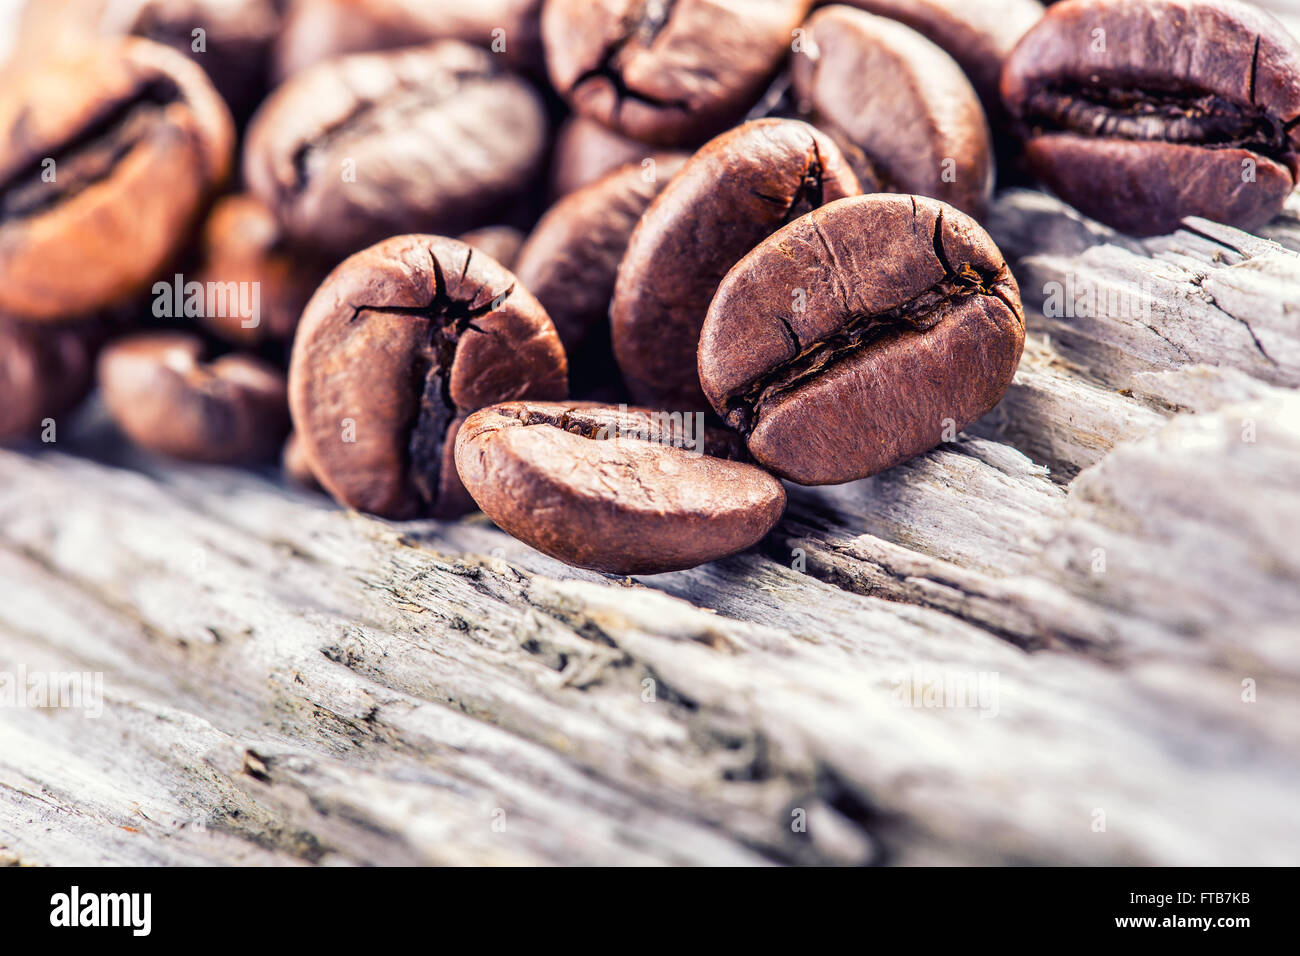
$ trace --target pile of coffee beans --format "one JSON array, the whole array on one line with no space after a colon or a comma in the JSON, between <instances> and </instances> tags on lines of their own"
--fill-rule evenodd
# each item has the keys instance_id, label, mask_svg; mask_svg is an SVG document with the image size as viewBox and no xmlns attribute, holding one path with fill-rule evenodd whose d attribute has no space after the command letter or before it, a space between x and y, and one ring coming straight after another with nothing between
<instances>
[{"instance_id":1,"label":"pile of coffee beans","mask_svg":"<svg viewBox=\"0 0 1300 956\"><path fill-rule=\"evenodd\" d=\"M780 520L788 482L816 486L868 477L951 439L998 403L1016 372L1026 332L1019 287L981 222L998 183L1041 183L1090 217L1135 236L1170 232L1188 215L1254 229L1280 211L1300 168L1300 46L1268 14L1237 0L920 0L293 0L33 0L22 17L12 62L0 69L0 441L49 442L94 386L123 437L145 450L192 462L281 465L288 480L385 519L454 518L479 509L510 534L570 564L617 574L680 570L753 546Z\"/></svg>"}]
</instances>

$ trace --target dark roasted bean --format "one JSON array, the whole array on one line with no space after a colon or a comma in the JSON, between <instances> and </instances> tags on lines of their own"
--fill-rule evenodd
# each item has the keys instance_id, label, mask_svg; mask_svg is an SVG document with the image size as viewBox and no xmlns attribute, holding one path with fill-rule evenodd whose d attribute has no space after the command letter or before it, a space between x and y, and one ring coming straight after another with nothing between
<instances>
[{"instance_id":1,"label":"dark roasted bean","mask_svg":"<svg viewBox=\"0 0 1300 956\"><path fill-rule=\"evenodd\" d=\"M247 463L271 460L279 451L289 425L284 373L255 357L230 353L206 363L201 339L184 333L150 333L124 339L107 346L99 358L98 378L105 404L116 423L135 444L146 449L180 459L214 463Z\"/></svg>"},{"instance_id":2,"label":"dark roasted bean","mask_svg":"<svg viewBox=\"0 0 1300 956\"><path fill-rule=\"evenodd\" d=\"M714 410L745 436L755 460L782 476L804 484L838 483L869 476L939 444L992 408L1009 386L1024 345L1024 320L1017 286L994 243L975 222L955 208L928 198L877 194L841 200L809 213L763 241L727 275L712 302L699 342L699 375Z\"/></svg>"},{"instance_id":3,"label":"dark roasted bean","mask_svg":"<svg viewBox=\"0 0 1300 956\"><path fill-rule=\"evenodd\" d=\"M293 241L341 256L392 235L422 230L453 235L497 221L504 208L540 176L547 136L546 118L538 96L526 82L503 69L492 54L452 40L390 53L358 54L327 61L292 77L269 98L251 123L243 166L249 186L275 213Z\"/></svg>"},{"instance_id":4,"label":"dark roasted bean","mask_svg":"<svg viewBox=\"0 0 1300 956\"><path fill-rule=\"evenodd\" d=\"M67 319L120 302L142 289L183 244L205 197L228 173L234 134L229 113L201 69L166 47L141 39L106 40L67 58L57 58L0 90L0 311L31 319Z\"/></svg>"},{"instance_id":5,"label":"dark roasted bean","mask_svg":"<svg viewBox=\"0 0 1300 956\"><path fill-rule=\"evenodd\" d=\"M1005 65L1002 83L1003 98L1026 138L1026 157L1035 174L1080 211L1129 234L1152 235L1174 231L1185 216L1198 216L1248 229L1260 226L1276 214L1295 185L1300 164L1300 45L1270 16L1257 8L1226 0L1075 0L1056 6L1021 41Z\"/></svg>"},{"instance_id":6,"label":"dark roasted bean","mask_svg":"<svg viewBox=\"0 0 1300 956\"><path fill-rule=\"evenodd\" d=\"M547 0L541 19L548 71L554 85L575 110L637 140L663 146L696 145L740 120L755 102L791 47L792 34L808 11L811 0Z\"/></svg>"},{"instance_id":7,"label":"dark roasted bean","mask_svg":"<svg viewBox=\"0 0 1300 956\"><path fill-rule=\"evenodd\" d=\"M803 51L793 57L791 72L797 111L835 140L866 191L892 191L940 198L973 216L981 216L992 193L994 168L989 130L978 97L958 65L932 42L900 23L841 6L820 10L806 24Z\"/></svg>"},{"instance_id":8,"label":"dark roasted bean","mask_svg":"<svg viewBox=\"0 0 1300 956\"><path fill-rule=\"evenodd\" d=\"M736 452L732 435L704 430L701 418L668 417L649 409L610 408L589 404L520 402L488 407L468 417L456 442L456 465L467 489L483 511L502 528L537 549L574 565L617 574L648 574L690 567L748 548L762 538L778 520L786 504L782 484L755 466L715 455Z\"/></svg>"},{"instance_id":9,"label":"dark roasted bean","mask_svg":"<svg viewBox=\"0 0 1300 956\"><path fill-rule=\"evenodd\" d=\"M466 414L490 403L528 397L562 399L567 392L565 352L543 307L503 266L455 239L410 234L392 238L347 259L334 270L308 304L295 340L290 371L290 401L294 424L311 471L336 499L350 507L388 517L453 516L471 508L451 463L455 430Z\"/></svg>"}]
</instances>

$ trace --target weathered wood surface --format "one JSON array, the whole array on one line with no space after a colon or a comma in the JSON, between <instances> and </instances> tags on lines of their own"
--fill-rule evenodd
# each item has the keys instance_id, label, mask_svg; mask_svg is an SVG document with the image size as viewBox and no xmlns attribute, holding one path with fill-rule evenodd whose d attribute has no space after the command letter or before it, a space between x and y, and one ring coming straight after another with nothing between
<instances>
[{"instance_id":1,"label":"weathered wood surface","mask_svg":"<svg viewBox=\"0 0 1300 956\"><path fill-rule=\"evenodd\" d=\"M1116 237L1036 192L1004 194L991 220L1033 310L1026 359L1003 405L955 442L876 478L833 489L793 489L789 514L758 550L691 571L624 582L568 569L501 534L485 522L385 524L284 488L274 476L164 464L127 453L95 415L54 450L0 451L0 671L102 673L103 714L93 718L69 708L0 708L0 858L26 863L774 863L1300 863L1300 346L1300 196L1259 238L1201 221L1171 237L1141 242ZM1054 284L1146 294L1047 317ZM941 694L964 680L989 696L965 702Z\"/></svg>"}]
</instances>

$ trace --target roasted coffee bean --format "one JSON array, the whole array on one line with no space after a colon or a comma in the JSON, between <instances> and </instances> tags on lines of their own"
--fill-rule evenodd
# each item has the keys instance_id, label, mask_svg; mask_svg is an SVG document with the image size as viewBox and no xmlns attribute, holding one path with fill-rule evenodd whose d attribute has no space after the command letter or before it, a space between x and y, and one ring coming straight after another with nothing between
<instances>
[{"instance_id":1,"label":"roasted coffee bean","mask_svg":"<svg viewBox=\"0 0 1300 956\"><path fill-rule=\"evenodd\" d=\"M1275 216L1296 183L1300 159L1300 46L1273 17L1251 6L1226 0L1076 0L1055 6L1021 41L1005 65L1001 89L1008 109L1024 128L1028 165L1057 194L1089 216L1135 236L1172 232L1184 217L1197 216L1252 230Z\"/></svg>"},{"instance_id":2,"label":"roasted coffee bean","mask_svg":"<svg viewBox=\"0 0 1300 956\"><path fill-rule=\"evenodd\" d=\"M197 336L184 333L148 333L122 339L105 347L98 364L98 382L109 413L120 428L138 447L183 460L225 464L248 463L270 460L278 453L289 427L284 373L264 361L249 355L227 354L209 362L204 360L204 345Z\"/></svg>"},{"instance_id":3,"label":"roasted coffee bean","mask_svg":"<svg viewBox=\"0 0 1300 956\"><path fill-rule=\"evenodd\" d=\"M284 444L281 457L282 470L287 481L301 489L319 492L323 491L309 464L296 431L291 431Z\"/></svg>"},{"instance_id":4,"label":"roasted coffee bean","mask_svg":"<svg viewBox=\"0 0 1300 956\"><path fill-rule=\"evenodd\" d=\"M832 484L869 476L937 445L991 409L1010 385L1024 345L1024 320L1017 286L993 241L973 220L951 206L928 198L877 194L841 200L809 213L765 240L729 273L714 298L700 338L699 371L704 390L717 413L746 437L753 458L779 475L803 484ZM802 302L791 296L802 289Z\"/></svg>"},{"instance_id":5,"label":"roasted coffee bean","mask_svg":"<svg viewBox=\"0 0 1300 956\"><path fill-rule=\"evenodd\" d=\"M592 328L607 321L615 280L631 234L651 201L685 162L680 153L657 156L650 165L632 164L613 171L597 181L570 194L553 206L535 227L521 251L515 274L546 308L570 357L583 342Z\"/></svg>"},{"instance_id":6,"label":"roasted coffee bean","mask_svg":"<svg viewBox=\"0 0 1300 956\"><path fill-rule=\"evenodd\" d=\"M695 154L652 202L633 233L618 274L610 312L614 353L633 397L642 404L679 410L708 408L696 374L695 354L699 331L719 283L730 268L766 236L822 204L858 193L858 183L830 137L797 120L768 119L752 121L719 136Z\"/></svg>"},{"instance_id":7,"label":"roasted coffee bean","mask_svg":"<svg viewBox=\"0 0 1300 956\"><path fill-rule=\"evenodd\" d=\"M224 315L204 313L203 319L211 330L225 340L247 348L269 342L290 343L303 308L330 269L324 262L292 251L288 246L272 213L261 201L246 193L220 199L209 215L201 237L202 263L198 280L206 288L208 283L222 284L227 303L251 298L247 290L256 290L257 316L242 315L239 309L227 307Z\"/></svg>"},{"instance_id":8,"label":"roasted coffee bean","mask_svg":"<svg viewBox=\"0 0 1300 956\"><path fill-rule=\"evenodd\" d=\"M147 284L183 242L204 198L228 172L233 138L230 114L200 68L166 47L140 39L109 40L67 59L55 59L0 91L0 310L21 318L60 319L87 313L129 297Z\"/></svg>"},{"instance_id":9,"label":"roasted coffee bean","mask_svg":"<svg viewBox=\"0 0 1300 956\"><path fill-rule=\"evenodd\" d=\"M525 81L503 70L491 54L454 40L391 53L359 54L328 61L292 77L269 98L251 123L245 155L245 175L250 188L273 209L292 241L342 256L388 236L420 230L456 234L491 223L513 198L530 188L541 168L548 126L540 98Z\"/></svg>"},{"instance_id":10,"label":"roasted coffee bean","mask_svg":"<svg viewBox=\"0 0 1300 956\"><path fill-rule=\"evenodd\" d=\"M779 68L792 43L792 34L809 10L810 0L548 0L542 12L542 31L548 71L554 86L575 110L641 142L665 146L696 145L741 119Z\"/></svg>"},{"instance_id":11,"label":"roasted coffee bean","mask_svg":"<svg viewBox=\"0 0 1300 956\"><path fill-rule=\"evenodd\" d=\"M456 239L411 235L391 238L344 261L330 275L307 306L295 340L290 371L290 401L294 424L311 470L330 493L344 505L386 517L453 516L471 507L451 464L455 429L466 414L487 404L526 397L561 399L567 392L565 352L544 309L505 268Z\"/></svg>"},{"instance_id":12,"label":"roasted coffee bean","mask_svg":"<svg viewBox=\"0 0 1300 956\"><path fill-rule=\"evenodd\" d=\"M0 442L36 437L55 442L64 416L75 409L89 392L93 380L94 346L98 339L98 329L86 323L56 326L23 322L0 317Z\"/></svg>"},{"instance_id":13,"label":"roasted coffee bean","mask_svg":"<svg viewBox=\"0 0 1300 956\"><path fill-rule=\"evenodd\" d=\"M550 184L550 195L557 200L570 193L601 178L608 173L628 163L639 163L653 154L652 148L614 132L598 122L579 115L571 115L559 127L552 153Z\"/></svg>"},{"instance_id":14,"label":"roasted coffee bean","mask_svg":"<svg viewBox=\"0 0 1300 956\"><path fill-rule=\"evenodd\" d=\"M524 240L523 234L518 230L509 226L490 226L465 233L459 237L462 242L487 255L506 268L512 270Z\"/></svg>"},{"instance_id":15,"label":"roasted coffee bean","mask_svg":"<svg viewBox=\"0 0 1300 956\"><path fill-rule=\"evenodd\" d=\"M494 52L506 65L541 73L543 61L540 33L540 12L543 0L332 0L295 0L288 11L276 54L277 76L284 78L321 61L343 54L386 50L446 39L460 40Z\"/></svg>"},{"instance_id":16,"label":"roasted coffee bean","mask_svg":"<svg viewBox=\"0 0 1300 956\"><path fill-rule=\"evenodd\" d=\"M734 438L703 429L702 420L670 418L649 409L608 408L585 403L519 402L486 408L468 417L456 442L456 464L466 488L487 516L518 539L569 564L616 574L649 574L691 567L751 547L773 527L785 507L785 491L776 479L752 465L713 455L734 449Z\"/></svg>"},{"instance_id":17,"label":"roasted coffee bean","mask_svg":"<svg viewBox=\"0 0 1300 956\"><path fill-rule=\"evenodd\" d=\"M792 57L791 71L797 111L835 140L866 191L891 191L937 197L972 215L981 216L992 193L994 165L989 131L978 97L956 62L919 33L899 23L841 5L819 10L806 24L803 50Z\"/></svg>"},{"instance_id":18,"label":"roasted coffee bean","mask_svg":"<svg viewBox=\"0 0 1300 956\"><path fill-rule=\"evenodd\" d=\"M1044 6L1037 0L837 0L859 9L903 23L938 45L960 65L978 94L986 114L992 122L1002 114L999 81L1002 65L1016 43L1044 14Z\"/></svg>"},{"instance_id":19,"label":"roasted coffee bean","mask_svg":"<svg viewBox=\"0 0 1300 956\"><path fill-rule=\"evenodd\" d=\"M18 56L34 60L57 51L97 42L105 35L133 35L160 42L184 54L203 68L237 117L246 118L266 92L270 79L269 67L273 42L281 26L281 0L34 0L27 5L19 38Z\"/></svg>"}]
</instances>

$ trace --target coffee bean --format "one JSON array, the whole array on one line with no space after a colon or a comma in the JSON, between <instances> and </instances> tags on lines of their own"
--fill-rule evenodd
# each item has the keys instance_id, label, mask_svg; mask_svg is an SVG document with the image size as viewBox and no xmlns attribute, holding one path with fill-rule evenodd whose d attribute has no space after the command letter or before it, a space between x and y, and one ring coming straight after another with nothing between
<instances>
[{"instance_id":1,"label":"coffee bean","mask_svg":"<svg viewBox=\"0 0 1300 956\"><path fill-rule=\"evenodd\" d=\"M754 459L775 473L803 484L838 483L869 476L937 445L991 409L1010 385L1023 348L1024 323L1017 285L991 238L970 218L944 203L929 198L878 194L841 200L807 214L765 240L727 275L713 300L699 342L699 375L714 410L745 436ZM792 307L791 289L805 289L804 308Z\"/></svg>"},{"instance_id":2,"label":"coffee bean","mask_svg":"<svg viewBox=\"0 0 1300 956\"><path fill-rule=\"evenodd\" d=\"M291 251L271 211L259 200L246 193L221 199L210 213L201 237L202 263L197 280L205 286L217 282L227 289L227 302L239 302L242 289L256 289L259 314L255 317L243 315L235 308L225 308L226 315L204 313L205 324L222 339L247 348L267 343L290 343L303 308L330 269L323 261Z\"/></svg>"},{"instance_id":3,"label":"coffee bean","mask_svg":"<svg viewBox=\"0 0 1300 956\"><path fill-rule=\"evenodd\" d=\"M614 132L598 122L579 115L571 115L561 124L553 147L550 182L550 195L556 200L601 178L608 173L626 164L639 163L653 154L652 148Z\"/></svg>"},{"instance_id":4,"label":"coffee bean","mask_svg":"<svg viewBox=\"0 0 1300 956\"><path fill-rule=\"evenodd\" d=\"M704 437L688 431L680 417L668 421L652 409L616 409L587 404L521 402L492 406L469 416L456 442L456 464L465 486L484 513L510 534L545 553L573 565L616 574L649 574L691 567L751 547L773 527L785 507L785 494L780 482L753 465L713 456L712 452L733 447L725 434L715 436L718 443L686 446L686 439Z\"/></svg>"},{"instance_id":5,"label":"coffee bean","mask_svg":"<svg viewBox=\"0 0 1300 956\"><path fill-rule=\"evenodd\" d=\"M309 465L323 486L342 504L386 517L452 516L470 507L451 464L454 430L466 414L487 404L528 397L563 399L567 391L565 354L553 326L540 304L505 268L457 240L411 234L392 238L345 260L334 270L307 305L295 340L290 371L290 400L293 420Z\"/></svg>"},{"instance_id":6,"label":"coffee bean","mask_svg":"<svg viewBox=\"0 0 1300 956\"><path fill-rule=\"evenodd\" d=\"M981 216L992 193L994 165L989 130L977 95L955 61L922 35L899 23L840 5L819 10L805 25L804 50L794 55L790 72L799 113L835 139L866 191L893 191L939 198L974 216Z\"/></svg>"},{"instance_id":7,"label":"coffee bean","mask_svg":"<svg viewBox=\"0 0 1300 956\"><path fill-rule=\"evenodd\" d=\"M532 186L541 166L547 135L546 117L538 96L526 82L502 69L491 54L453 40L391 53L359 54L328 61L294 76L269 97L250 125L244 165L248 186L274 210L292 241L343 256L388 236L420 229L455 234L493 222L513 198Z\"/></svg>"},{"instance_id":8,"label":"coffee bean","mask_svg":"<svg viewBox=\"0 0 1300 956\"><path fill-rule=\"evenodd\" d=\"M548 211L537 224L520 253L516 274L546 309L571 357L594 327L606 322L619 266L632 233L650 202L686 161L680 154L662 154L652 159L652 165L633 164L625 166L566 196Z\"/></svg>"},{"instance_id":9,"label":"coffee bean","mask_svg":"<svg viewBox=\"0 0 1300 956\"><path fill-rule=\"evenodd\" d=\"M755 102L791 47L792 34L809 10L809 0L548 0L542 12L542 33L549 75L556 89L576 111L639 141L663 146L696 145L740 120Z\"/></svg>"},{"instance_id":10,"label":"coffee bean","mask_svg":"<svg viewBox=\"0 0 1300 956\"><path fill-rule=\"evenodd\" d=\"M42 323L31 323L0 317L0 443L34 437L44 430L47 418L55 423L54 439L66 413L74 411L89 391L93 380L94 350L98 337L98 328L88 323L53 326Z\"/></svg>"},{"instance_id":11,"label":"coffee bean","mask_svg":"<svg viewBox=\"0 0 1300 956\"><path fill-rule=\"evenodd\" d=\"M506 268L512 271L525 237L519 230L509 226L490 226L465 233L459 237L460 241L487 255Z\"/></svg>"},{"instance_id":12,"label":"coffee bean","mask_svg":"<svg viewBox=\"0 0 1300 956\"><path fill-rule=\"evenodd\" d=\"M634 232L619 271L610 311L615 355L634 398L642 404L674 409L707 408L694 365L700 327L719 283L730 268L769 234L824 203L858 193L857 181L832 140L804 122L766 118L750 122L717 137L692 157L648 208ZM797 293L793 288L785 291L787 298Z\"/></svg>"},{"instance_id":13,"label":"coffee bean","mask_svg":"<svg viewBox=\"0 0 1300 956\"><path fill-rule=\"evenodd\" d=\"M543 59L540 35L540 12L543 0L356 0L296 0L289 8L277 50L277 75L283 79L321 61L346 53L380 51L446 39L460 40L494 52L507 66L541 72Z\"/></svg>"},{"instance_id":14,"label":"coffee bean","mask_svg":"<svg viewBox=\"0 0 1300 956\"><path fill-rule=\"evenodd\" d=\"M68 58L55 59L0 91L0 311L31 319L60 319L85 314L125 299L145 286L186 238L201 203L228 171L234 135L229 113L201 69L172 50L142 39L108 40Z\"/></svg>"},{"instance_id":15,"label":"coffee bean","mask_svg":"<svg viewBox=\"0 0 1300 956\"><path fill-rule=\"evenodd\" d=\"M281 26L280 0L41 0L27 4L16 55L34 60L59 50L65 50L100 42L103 36L134 35L170 46L202 67L237 118L246 119L266 91L270 80L269 66L273 42Z\"/></svg>"},{"instance_id":16,"label":"coffee bean","mask_svg":"<svg viewBox=\"0 0 1300 956\"><path fill-rule=\"evenodd\" d=\"M1062 198L1089 216L1132 235L1157 235L1175 230L1184 216L1199 216L1250 230L1275 216L1295 185L1300 164L1300 46L1271 16L1253 7L1227 0L1079 0L1054 7L1021 41L1005 65L1001 88L1008 109L1024 129L1027 159L1034 173Z\"/></svg>"},{"instance_id":17,"label":"coffee bean","mask_svg":"<svg viewBox=\"0 0 1300 956\"><path fill-rule=\"evenodd\" d=\"M114 421L137 446L183 460L213 463L248 463L269 460L277 454L288 429L287 397L283 372L250 355L230 354L204 362L204 346L199 337L184 333L148 333L122 339L107 346L99 358L98 379L105 404Z\"/></svg>"},{"instance_id":18,"label":"coffee bean","mask_svg":"<svg viewBox=\"0 0 1300 956\"><path fill-rule=\"evenodd\" d=\"M999 79L1003 63L1017 42L1044 14L1043 5L1036 0L837 0L867 12L898 21L918 32L940 47L959 64L978 94L986 114L992 121L1001 116L1003 109L999 91Z\"/></svg>"}]
</instances>

